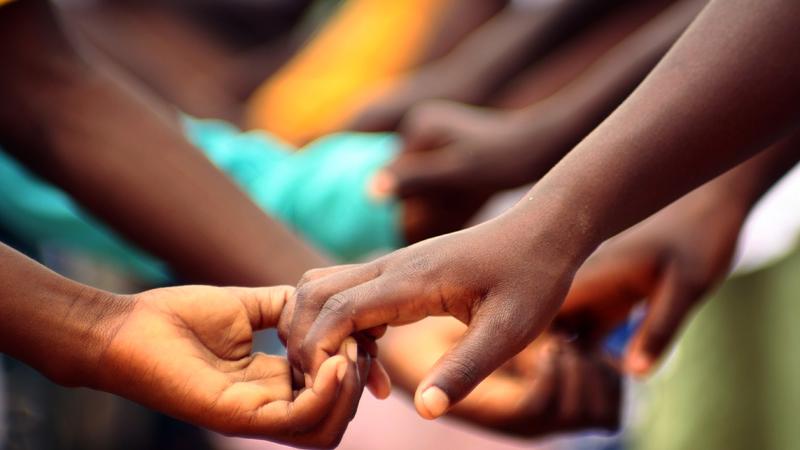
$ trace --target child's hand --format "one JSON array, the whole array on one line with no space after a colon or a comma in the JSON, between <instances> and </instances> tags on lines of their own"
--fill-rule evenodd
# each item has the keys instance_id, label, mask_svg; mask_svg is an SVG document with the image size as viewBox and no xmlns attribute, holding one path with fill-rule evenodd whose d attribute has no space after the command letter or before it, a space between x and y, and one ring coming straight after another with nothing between
<instances>
[{"instance_id":1,"label":"child's hand","mask_svg":"<svg viewBox=\"0 0 800 450\"><path fill-rule=\"evenodd\" d=\"M402 127L403 149L394 161L374 176L369 185L370 194L375 198L396 197L404 200L404 230L408 242L415 242L459 229L469 220L490 196L502 190L517 187L534 181L548 169L568 147L560 130L565 128L553 114L533 114L537 111L531 107L524 113L501 113L445 101L432 101L412 109Z\"/></svg>"},{"instance_id":2,"label":"child's hand","mask_svg":"<svg viewBox=\"0 0 800 450\"><path fill-rule=\"evenodd\" d=\"M363 265L327 268L309 272L299 284L294 306L287 306L279 331L286 340L290 359L294 366L314 375L324 360L335 352L346 337L356 332L383 326L410 323L432 315L451 315L469 325L469 332L446 353L420 385L416 397L417 410L426 418L438 417L464 397L483 379L528 345L550 322L559 308L582 255L572 254L572 241L554 241L551 233L542 229L543 219L531 225L504 216L499 219L459 232L427 240Z\"/></svg>"},{"instance_id":3,"label":"child's hand","mask_svg":"<svg viewBox=\"0 0 800 450\"><path fill-rule=\"evenodd\" d=\"M292 287L281 287L253 289L186 286L148 291L131 297L134 307L113 330L90 386L120 395L176 417L227 434L257 437L305 447L333 447L338 443L354 413L361 395L369 361L361 359L360 367L356 366L357 352L356 343L349 338L337 353L323 362L311 386L293 380L291 367L285 358L252 352L253 331L275 326L288 296L294 292Z\"/></svg>"},{"instance_id":4,"label":"child's hand","mask_svg":"<svg viewBox=\"0 0 800 450\"><path fill-rule=\"evenodd\" d=\"M631 309L644 298L648 306L644 321L627 349L624 366L627 371L641 375L648 373L669 346L693 309L728 274L734 254L739 233L748 209L742 206L731 193L711 184L691 193L644 222L601 247L578 272L557 320L561 324L599 338L626 320Z\"/></svg>"},{"instance_id":5,"label":"child's hand","mask_svg":"<svg viewBox=\"0 0 800 450\"><path fill-rule=\"evenodd\" d=\"M478 385L466 398L454 406L449 413L466 421L498 431L528 437L537 437L552 433L592 429L614 430L619 426L621 395L621 382L619 374L599 351L581 348L576 343L568 343L558 335L544 334ZM451 318L432 318L415 324L394 329L384 339L381 358L398 385L409 392L413 391L439 357L462 336L466 327Z\"/></svg>"},{"instance_id":6,"label":"child's hand","mask_svg":"<svg viewBox=\"0 0 800 450\"><path fill-rule=\"evenodd\" d=\"M547 170L556 161L546 161L551 164L536 164L541 158L539 154L548 153L551 139L547 132L556 125L550 117L533 118L534 110L530 109L524 114L499 112L446 101L432 101L415 107L404 121L401 130L404 146L400 157L383 172L379 173L373 181L371 188L375 195L394 195L402 198L434 194L444 190L467 192L494 192L501 189L515 187L533 181Z\"/></svg>"}]
</instances>

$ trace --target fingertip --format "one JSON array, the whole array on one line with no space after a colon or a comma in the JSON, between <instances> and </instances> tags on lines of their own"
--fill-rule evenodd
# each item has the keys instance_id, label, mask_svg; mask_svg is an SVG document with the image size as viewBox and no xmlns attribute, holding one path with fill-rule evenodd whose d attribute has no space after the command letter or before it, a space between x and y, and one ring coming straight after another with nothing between
<instances>
[{"instance_id":1,"label":"fingertip","mask_svg":"<svg viewBox=\"0 0 800 450\"><path fill-rule=\"evenodd\" d=\"M397 182L396 178L391 173L384 169L376 172L370 180L367 188L368 194L374 201L384 201L394 194L396 188Z\"/></svg>"},{"instance_id":2,"label":"fingertip","mask_svg":"<svg viewBox=\"0 0 800 450\"><path fill-rule=\"evenodd\" d=\"M330 358L329 358L321 365L319 370L311 385L316 393L321 393L331 386L336 384L342 380L347 371L348 362L342 355L336 355ZM310 375L305 374L307 384L311 379ZM340 378L340 371L343 372Z\"/></svg>"},{"instance_id":3,"label":"fingertip","mask_svg":"<svg viewBox=\"0 0 800 450\"><path fill-rule=\"evenodd\" d=\"M448 396L443 390L436 386L429 386L421 392L418 390L415 396L415 405L418 412L424 419L432 420L441 416L446 412L450 405L450 401Z\"/></svg>"},{"instance_id":4,"label":"fingertip","mask_svg":"<svg viewBox=\"0 0 800 450\"><path fill-rule=\"evenodd\" d=\"M340 346L338 351L338 355L345 357L353 363L357 363L358 359L358 344L353 337L346 337L342 342Z\"/></svg>"},{"instance_id":5,"label":"fingertip","mask_svg":"<svg viewBox=\"0 0 800 450\"><path fill-rule=\"evenodd\" d=\"M628 373L638 377L642 377L648 374L651 370L654 362L652 356L639 352L632 352L627 355L624 362L624 370Z\"/></svg>"},{"instance_id":6,"label":"fingertip","mask_svg":"<svg viewBox=\"0 0 800 450\"><path fill-rule=\"evenodd\" d=\"M388 398L391 394L392 384L390 377L381 363L377 360L374 359L368 377L367 387L374 397L381 400Z\"/></svg>"}]
</instances>

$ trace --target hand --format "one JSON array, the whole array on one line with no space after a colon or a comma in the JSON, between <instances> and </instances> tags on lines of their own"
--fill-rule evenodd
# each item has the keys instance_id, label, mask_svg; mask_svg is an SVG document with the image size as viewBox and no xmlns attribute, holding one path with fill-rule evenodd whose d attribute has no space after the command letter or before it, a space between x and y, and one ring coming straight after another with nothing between
<instances>
[{"instance_id":1,"label":"hand","mask_svg":"<svg viewBox=\"0 0 800 450\"><path fill-rule=\"evenodd\" d=\"M534 181L548 170L569 148L565 141L555 110L551 111L548 105L531 107L521 112L501 112L444 101L435 101L422 104L411 111L401 128L404 144L401 156L374 179L371 188L373 193L379 196L394 195L403 198L434 193L440 190L493 193L499 190L516 187Z\"/></svg>"},{"instance_id":2,"label":"hand","mask_svg":"<svg viewBox=\"0 0 800 450\"><path fill-rule=\"evenodd\" d=\"M439 361L417 390L415 401L419 413L425 418L436 418L468 394L478 383L530 343L553 318L566 293L581 256L572 256L553 239L518 220L502 217L463 231L431 239L400 250L367 264L321 269L307 273L301 281L292 306L286 307L279 329L287 344L290 361L305 372L314 375L324 360L335 352L343 339L355 332L383 326L405 324L433 315L451 315L469 325L469 331Z\"/></svg>"},{"instance_id":3,"label":"hand","mask_svg":"<svg viewBox=\"0 0 800 450\"><path fill-rule=\"evenodd\" d=\"M440 101L426 103L413 109L402 125L403 149L394 161L374 176L369 185L370 194L378 199L394 196L404 200L406 238L410 243L459 229L468 221L490 196L502 190L517 187L534 181L548 170L568 147L566 137L560 132L564 128L555 114L543 114L544 108L530 108L524 112L504 113L447 102Z\"/></svg>"},{"instance_id":4,"label":"hand","mask_svg":"<svg viewBox=\"0 0 800 450\"><path fill-rule=\"evenodd\" d=\"M641 375L648 373L668 347L692 310L728 273L735 250L738 236L748 208L741 207L728 191L711 184L691 193L634 228L613 239L598 250L578 272L557 321L579 332L589 331L596 339L604 335L626 319L631 309L643 299L647 301L648 308L643 322L627 349L624 364L626 371Z\"/></svg>"},{"instance_id":5,"label":"hand","mask_svg":"<svg viewBox=\"0 0 800 450\"><path fill-rule=\"evenodd\" d=\"M566 342L560 335L545 333L478 385L474 391L451 409L450 414L469 422L494 430L521 436L534 437L560 432L591 429L615 430L619 426L621 395L621 382L619 374L600 352L581 347L578 342ZM382 360L399 386L412 393L428 370L445 351L463 335L465 327L451 318L430 318L419 323L394 329L382 340Z\"/></svg>"},{"instance_id":6,"label":"hand","mask_svg":"<svg viewBox=\"0 0 800 450\"><path fill-rule=\"evenodd\" d=\"M305 387L293 382L292 369L285 358L252 352L253 331L276 326L286 299L294 290L289 287L252 289L186 286L148 291L132 297L133 307L122 319L102 354L97 370L97 378L89 383L91 387L115 393L176 417L223 433L265 438L297 446L332 447L338 443L358 404L369 362L363 358L358 369L354 363L357 353L356 344L351 338L336 355L324 361L313 382L308 380Z\"/></svg>"}]
</instances>

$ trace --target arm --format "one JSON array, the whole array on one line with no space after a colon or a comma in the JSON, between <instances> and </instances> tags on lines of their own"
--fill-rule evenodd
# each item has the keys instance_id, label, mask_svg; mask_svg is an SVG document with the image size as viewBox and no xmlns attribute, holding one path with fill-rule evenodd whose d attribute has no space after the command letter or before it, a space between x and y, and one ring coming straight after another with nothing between
<instances>
[{"instance_id":1,"label":"arm","mask_svg":"<svg viewBox=\"0 0 800 450\"><path fill-rule=\"evenodd\" d=\"M184 138L173 113L153 99L139 93L108 71L97 67L78 54L64 34L50 5L40 0L27 0L6 5L0 12L0 53L9 70L1 71L0 137L5 148L29 166L70 193L76 200L127 238L166 261L179 274L188 278L213 283L249 285L266 285L294 281L309 267L326 264L324 260L281 225L268 217Z\"/></svg>"},{"instance_id":2,"label":"arm","mask_svg":"<svg viewBox=\"0 0 800 450\"><path fill-rule=\"evenodd\" d=\"M635 227L603 245L579 270L558 316L558 322L580 333L588 332L590 339L599 338L626 319L631 309L644 298L648 306L644 319L626 352L625 369L639 375L649 372L667 349L691 312L729 272L734 256L738 237L749 212L764 193L800 160L800 133L795 133L743 164L687 195Z\"/></svg>"},{"instance_id":3,"label":"arm","mask_svg":"<svg viewBox=\"0 0 800 450\"><path fill-rule=\"evenodd\" d=\"M587 1L579 0L559 0L532 6L523 7L513 2L462 41L448 53L407 77L400 89L377 101L374 106L368 107L355 120L351 128L362 131L378 131L394 129L407 111L417 103L429 99L445 99L471 103L480 103L529 65L547 53L577 30L589 23L618 3L618 0Z\"/></svg>"},{"instance_id":4,"label":"arm","mask_svg":"<svg viewBox=\"0 0 800 450\"><path fill-rule=\"evenodd\" d=\"M582 75L554 95L518 112L496 113L444 103L424 105L412 110L403 127L404 153L376 177L376 194L406 197L435 197L453 191L463 195L471 193L491 193L520 186L537 180L619 105L653 67L691 22L706 2L702 0L683 0L663 12L655 19L634 33L594 64Z\"/></svg>"},{"instance_id":5,"label":"arm","mask_svg":"<svg viewBox=\"0 0 800 450\"><path fill-rule=\"evenodd\" d=\"M424 241L362 266L329 269L324 276L308 275L296 295L296 308L282 318L281 331L289 337L289 356L295 365L311 372L354 330L415 321L430 315L452 315L470 325L463 338L442 357L418 387L414 401L422 416L435 419L470 392L480 381L531 342L555 316L579 267L603 240L636 223L692 189L750 157L797 124L800 99L800 41L794 37L800 4L791 0L713 0L648 77L621 106L536 185L512 210L492 221L459 232Z\"/></svg>"},{"instance_id":6,"label":"arm","mask_svg":"<svg viewBox=\"0 0 800 450\"><path fill-rule=\"evenodd\" d=\"M307 386L293 385L291 369L284 358L252 353L252 338L255 331L274 326L292 287L254 289L189 286L153 290L132 296L120 296L75 283L50 271L0 243L0 351L25 362L61 385L88 387L114 393L175 417L224 433L264 438L301 446L332 448L338 443L357 406L369 366L368 356L357 361L356 341L349 341L338 355L325 362L320 376Z\"/></svg>"}]
</instances>

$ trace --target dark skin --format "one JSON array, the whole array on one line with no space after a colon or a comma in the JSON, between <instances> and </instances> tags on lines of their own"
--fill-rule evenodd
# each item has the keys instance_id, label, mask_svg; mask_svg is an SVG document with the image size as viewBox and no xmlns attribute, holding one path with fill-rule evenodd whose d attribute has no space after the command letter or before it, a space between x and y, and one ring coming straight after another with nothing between
<instances>
[{"instance_id":1,"label":"dark skin","mask_svg":"<svg viewBox=\"0 0 800 450\"><path fill-rule=\"evenodd\" d=\"M376 174L371 185L372 194L378 198L393 195L408 200L411 204L433 202L439 198L449 198L451 206L455 199L474 208L461 208L464 223L487 196L502 190L513 188L538 180L631 92L702 8L704 1L686 0L668 9L651 22L627 38L597 62L584 74L550 97L520 111L502 112L443 102L432 102L413 109L402 127L404 142L403 153L383 171ZM442 234L436 225L441 220L432 220L428 230L419 231L424 238Z\"/></svg>"},{"instance_id":2,"label":"dark skin","mask_svg":"<svg viewBox=\"0 0 800 450\"><path fill-rule=\"evenodd\" d=\"M625 320L633 307L645 298L648 308L643 322L627 349L623 367L630 373L644 375L652 371L675 338L692 311L726 276L730 269L740 231L749 211L762 195L786 172L800 160L800 134L796 132L756 157L687 195L637 226L606 243L579 270L556 320L592 340L598 339Z\"/></svg>"},{"instance_id":3,"label":"dark skin","mask_svg":"<svg viewBox=\"0 0 800 450\"><path fill-rule=\"evenodd\" d=\"M84 207L131 241L165 261L182 278L210 283L252 286L293 283L307 268L327 264L324 259L281 225L266 215L184 138L173 112L157 101L132 87L124 78L84 58L68 39L49 3L41 0L26 0L5 5L0 12L0 56L10 70L0 70L0 141L5 149L31 168L65 190Z\"/></svg>"},{"instance_id":4,"label":"dark skin","mask_svg":"<svg viewBox=\"0 0 800 450\"><path fill-rule=\"evenodd\" d=\"M288 338L289 359L298 367L312 374L326 357L336 351L341 341L355 331L381 326L409 323L431 315L451 315L470 325L461 340L447 351L416 389L415 402L418 412L425 418L437 418L466 396L478 383L528 345L554 318L579 267L602 242L640 221L696 187L743 162L791 130L800 118L800 40L794 38L800 3L788 0L712 0L656 67L625 102L551 170L515 207L496 219L459 232L430 239L359 266L330 269L324 277L309 277L298 288L294 307L287 310L280 327Z\"/></svg>"},{"instance_id":5,"label":"dark skin","mask_svg":"<svg viewBox=\"0 0 800 450\"><path fill-rule=\"evenodd\" d=\"M525 68L545 55L568 37L616 6L622 0L583 1L579 0L563 0L548 3L537 8L522 8L512 3L466 37L444 56L405 76L400 87L374 102L355 118L350 128L357 131L388 131L396 129L407 112L415 105L426 100L441 99L480 104Z\"/></svg>"},{"instance_id":6,"label":"dark skin","mask_svg":"<svg viewBox=\"0 0 800 450\"><path fill-rule=\"evenodd\" d=\"M262 438L302 447L331 448L337 445L356 410L370 363L368 355L359 356L356 341L349 339L336 355L324 362L316 379L307 386L294 382L291 366L285 358L252 352L253 332L276 325L284 305L294 288L286 286L263 288L222 288L206 286L185 286L157 289L133 295L118 295L102 291L65 279L0 243L0 351L29 364L59 384L74 387L87 387L116 394L180 419L227 434Z\"/></svg>"},{"instance_id":7,"label":"dark skin","mask_svg":"<svg viewBox=\"0 0 800 450\"><path fill-rule=\"evenodd\" d=\"M609 358L599 350L588 347L582 342L569 342L559 333L546 333L481 382L464 400L453 407L449 414L466 422L499 432L529 438L578 430L595 430L614 431L620 425L621 379ZM412 394L418 384L440 356L464 334L465 326L452 318L430 318L415 324L392 329L382 341L383 350L381 358L397 386Z\"/></svg>"}]
</instances>

